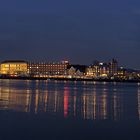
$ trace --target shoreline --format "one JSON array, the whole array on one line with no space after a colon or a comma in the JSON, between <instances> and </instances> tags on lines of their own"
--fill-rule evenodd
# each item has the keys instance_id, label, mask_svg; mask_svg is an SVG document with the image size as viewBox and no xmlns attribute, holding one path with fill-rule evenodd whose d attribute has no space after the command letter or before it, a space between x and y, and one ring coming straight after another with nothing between
<instances>
[{"instance_id":1,"label":"shoreline","mask_svg":"<svg viewBox=\"0 0 140 140\"><path fill-rule=\"evenodd\" d=\"M140 80L136 80L138 79L134 80L130 80L116 79L88 79L84 78L86 79L78 78L49 78L45 77L47 78L41 77L0 77L1 81L2 79L17 80L51 80L66 81L86 81L101 82L115 82L130 83L139 83L140 81Z\"/></svg>"}]
</instances>

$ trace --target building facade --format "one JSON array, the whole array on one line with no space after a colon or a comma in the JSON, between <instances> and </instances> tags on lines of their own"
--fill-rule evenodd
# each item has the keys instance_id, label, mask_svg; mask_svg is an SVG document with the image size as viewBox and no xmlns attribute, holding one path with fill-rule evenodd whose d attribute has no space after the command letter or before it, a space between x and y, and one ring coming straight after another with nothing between
<instances>
[{"instance_id":1,"label":"building facade","mask_svg":"<svg viewBox=\"0 0 140 140\"><path fill-rule=\"evenodd\" d=\"M86 71L86 73L87 77L98 78L107 78L109 75L109 65L106 63L102 63L98 62L97 64L97 62L87 68Z\"/></svg>"},{"instance_id":2,"label":"building facade","mask_svg":"<svg viewBox=\"0 0 140 140\"><path fill-rule=\"evenodd\" d=\"M24 76L28 74L27 63L26 61L18 60L12 60L8 61L5 61L1 62L0 67L0 74L2 75L17 76Z\"/></svg>"},{"instance_id":3,"label":"building facade","mask_svg":"<svg viewBox=\"0 0 140 140\"><path fill-rule=\"evenodd\" d=\"M110 76L116 76L118 72L118 64L117 60L113 59L109 62L109 72Z\"/></svg>"},{"instance_id":4,"label":"building facade","mask_svg":"<svg viewBox=\"0 0 140 140\"><path fill-rule=\"evenodd\" d=\"M79 78L85 76L87 66L85 65L69 65L67 69L67 76L70 78Z\"/></svg>"},{"instance_id":5,"label":"building facade","mask_svg":"<svg viewBox=\"0 0 140 140\"><path fill-rule=\"evenodd\" d=\"M61 61L63 62L55 63L51 63L41 62L37 63L31 62L28 63L28 68L29 74L30 76L34 76L45 77L49 75L49 76L60 75L65 75L67 68L69 64L69 62L67 61Z\"/></svg>"}]
</instances>

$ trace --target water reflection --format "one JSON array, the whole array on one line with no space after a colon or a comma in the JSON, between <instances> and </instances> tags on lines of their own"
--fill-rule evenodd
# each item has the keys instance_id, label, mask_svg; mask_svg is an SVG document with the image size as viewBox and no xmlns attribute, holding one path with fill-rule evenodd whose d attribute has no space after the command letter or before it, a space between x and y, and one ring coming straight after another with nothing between
<instances>
[{"instance_id":1,"label":"water reflection","mask_svg":"<svg viewBox=\"0 0 140 140\"><path fill-rule=\"evenodd\" d=\"M10 110L19 112L40 113L48 113L62 116L66 118L70 117L86 119L97 120L119 120L136 119L140 119L140 89L139 85L135 84L111 83L84 82L76 82L44 81L32 81L26 80L28 81L12 80L0 80L0 110Z\"/></svg>"},{"instance_id":2,"label":"water reflection","mask_svg":"<svg viewBox=\"0 0 140 140\"><path fill-rule=\"evenodd\" d=\"M138 89L138 109L139 119L140 121L140 85L138 83L139 88Z\"/></svg>"}]
</instances>

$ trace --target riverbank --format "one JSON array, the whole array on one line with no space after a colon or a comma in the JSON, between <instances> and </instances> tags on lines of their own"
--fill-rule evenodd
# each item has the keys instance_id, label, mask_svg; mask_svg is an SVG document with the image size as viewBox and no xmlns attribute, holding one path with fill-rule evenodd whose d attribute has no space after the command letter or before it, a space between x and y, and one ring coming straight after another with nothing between
<instances>
[{"instance_id":1,"label":"riverbank","mask_svg":"<svg viewBox=\"0 0 140 140\"><path fill-rule=\"evenodd\" d=\"M126 82L135 83L139 83L140 81L140 80L136 79L129 80L119 79L100 79L86 78L56 78L48 77L50 78L46 77L0 77L0 79L10 79L25 80L51 80L66 81L88 81L103 82Z\"/></svg>"}]
</instances>

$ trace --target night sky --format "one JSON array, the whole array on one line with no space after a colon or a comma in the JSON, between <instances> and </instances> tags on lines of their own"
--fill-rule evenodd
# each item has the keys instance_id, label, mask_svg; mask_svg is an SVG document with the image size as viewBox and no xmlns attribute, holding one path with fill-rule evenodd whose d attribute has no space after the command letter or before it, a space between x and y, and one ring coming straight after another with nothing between
<instances>
[{"instance_id":1,"label":"night sky","mask_svg":"<svg viewBox=\"0 0 140 140\"><path fill-rule=\"evenodd\" d=\"M38 61L53 61L68 60L73 63L90 64L94 60L108 61L109 59L114 58L118 59L121 65L126 66L132 68L140 68L140 4L140 0L1 0L0 3L0 60L11 59L40 60Z\"/></svg>"}]
</instances>

